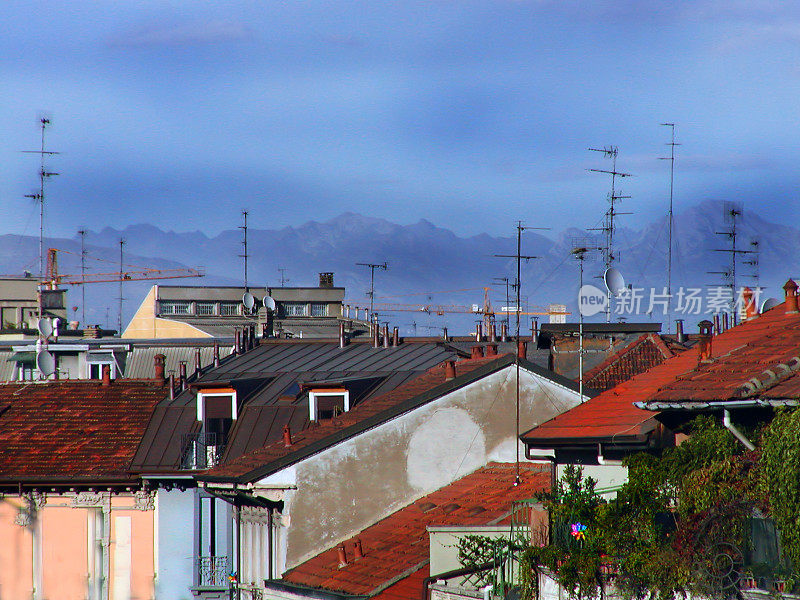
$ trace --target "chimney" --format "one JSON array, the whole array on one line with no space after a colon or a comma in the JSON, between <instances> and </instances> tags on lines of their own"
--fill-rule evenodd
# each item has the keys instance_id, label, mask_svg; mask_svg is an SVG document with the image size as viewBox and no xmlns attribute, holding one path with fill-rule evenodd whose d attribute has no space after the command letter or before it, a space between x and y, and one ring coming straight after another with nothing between
<instances>
[{"instance_id":1,"label":"chimney","mask_svg":"<svg viewBox=\"0 0 800 600\"><path fill-rule=\"evenodd\" d=\"M481 342L483 337L483 325L482 321L478 321L476 325L476 342Z\"/></svg>"},{"instance_id":2,"label":"chimney","mask_svg":"<svg viewBox=\"0 0 800 600\"><path fill-rule=\"evenodd\" d=\"M349 566L347 561L345 545L341 544L337 549L339 565L338 565L340 569Z\"/></svg>"},{"instance_id":3,"label":"chimney","mask_svg":"<svg viewBox=\"0 0 800 600\"><path fill-rule=\"evenodd\" d=\"M194 356L195 361L194 368L194 373L195 379L199 378L202 372L201 359L201 352L200 348L196 348Z\"/></svg>"},{"instance_id":4,"label":"chimney","mask_svg":"<svg viewBox=\"0 0 800 600\"><path fill-rule=\"evenodd\" d=\"M484 357L484 350L482 346L478 345L473 345L471 348L471 359L479 359Z\"/></svg>"},{"instance_id":5,"label":"chimney","mask_svg":"<svg viewBox=\"0 0 800 600\"><path fill-rule=\"evenodd\" d=\"M103 365L102 370L102 386L107 387L111 385L110 366L108 365Z\"/></svg>"},{"instance_id":6,"label":"chimney","mask_svg":"<svg viewBox=\"0 0 800 600\"><path fill-rule=\"evenodd\" d=\"M758 310L755 304L753 291L748 287L744 287L742 291L743 303L745 311L744 312L744 320L749 320L756 317L758 314Z\"/></svg>"},{"instance_id":7,"label":"chimney","mask_svg":"<svg viewBox=\"0 0 800 600\"><path fill-rule=\"evenodd\" d=\"M342 320L339 323L339 347L344 348L346 344L345 328L345 324Z\"/></svg>"},{"instance_id":8,"label":"chimney","mask_svg":"<svg viewBox=\"0 0 800 600\"><path fill-rule=\"evenodd\" d=\"M538 322L538 317L533 317L531 329L532 333L531 341L538 346L538 337L539 333Z\"/></svg>"},{"instance_id":9,"label":"chimney","mask_svg":"<svg viewBox=\"0 0 800 600\"><path fill-rule=\"evenodd\" d=\"M798 308L798 299L797 295L798 285L791 278L784 284L783 288L785 292L785 314L796 314L800 311Z\"/></svg>"},{"instance_id":10,"label":"chimney","mask_svg":"<svg viewBox=\"0 0 800 600\"><path fill-rule=\"evenodd\" d=\"M722 331L720 321L720 316L718 313L713 315L713 331L714 335L718 335Z\"/></svg>"},{"instance_id":11,"label":"chimney","mask_svg":"<svg viewBox=\"0 0 800 600\"><path fill-rule=\"evenodd\" d=\"M292 447L292 439L290 427L287 423L283 428L283 442L285 447Z\"/></svg>"},{"instance_id":12,"label":"chimney","mask_svg":"<svg viewBox=\"0 0 800 600\"><path fill-rule=\"evenodd\" d=\"M496 327L495 323L491 323L490 327L489 336L489 341L494 344L497 340L496 331Z\"/></svg>"},{"instance_id":13,"label":"chimney","mask_svg":"<svg viewBox=\"0 0 800 600\"><path fill-rule=\"evenodd\" d=\"M319 275L319 288L334 288L334 272L320 272Z\"/></svg>"},{"instance_id":14,"label":"chimney","mask_svg":"<svg viewBox=\"0 0 800 600\"><path fill-rule=\"evenodd\" d=\"M486 356L489 357L496 357L498 354L498 347L496 343L491 343L486 346Z\"/></svg>"},{"instance_id":15,"label":"chimney","mask_svg":"<svg viewBox=\"0 0 800 600\"><path fill-rule=\"evenodd\" d=\"M727 331L731 326L728 313L723 313L722 316L722 331Z\"/></svg>"},{"instance_id":16,"label":"chimney","mask_svg":"<svg viewBox=\"0 0 800 600\"><path fill-rule=\"evenodd\" d=\"M175 377L174 372L170 372L169 377L169 396L170 400L174 400L175 396Z\"/></svg>"},{"instance_id":17,"label":"chimney","mask_svg":"<svg viewBox=\"0 0 800 600\"><path fill-rule=\"evenodd\" d=\"M394 326L396 327L393 327L392 338L392 346L396 348L399 344L399 327Z\"/></svg>"},{"instance_id":18,"label":"chimney","mask_svg":"<svg viewBox=\"0 0 800 600\"><path fill-rule=\"evenodd\" d=\"M154 357L154 379L162 385L164 384L165 380L165 363L166 355L158 353Z\"/></svg>"},{"instance_id":19,"label":"chimney","mask_svg":"<svg viewBox=\"0 0 800 600\"><path fill-rule=\"evenodd\" d=\"M448 340L448 331L447 327L443 327L442 331L443 333L443 339L446 343Z\"/></svg>"},{"instance_id":20,"label":"chimney","mask_svg":"<svg viewBox=\"0 0 800 600\"><path fill-rule=\"evenodd\" d=\"M218 341L215 340L213 346L213 363L214 367L218 367L220 363L220 359L219 346Z\"/></svg>"},{"instance_id":21,"label":"chimney","mask_svg":"<svg viewBox=\"0 0 800 600\"><path fill-rule=\"evenodd\" d=\"M712 362L711 356L712 354L712 343L713 337L712 333L713 323L707 320L703 320L698 325L700 332L700 337L698 346L699 358L699 363L708 363Z\"/></svg>"},{"instance_id":22,"label":"chimney","mask_svg":"<svg viewBox=\"0 0 800 600\"><path fill-rule=\"evenodd\" d=\"M373 346L375 348L379 348L380 346L379 326L373 322L370 326L372 330Z\"/></svg>"},{"instance_id":23,"label":"chimney","mask_svg":"<svg viewBox=\"0 0 800 600\"><path fill-rule=\"evenodd\" d=\"M249 349L249 327L245 325L242 329L241 345L241 349L242 353L246 353Z\"/></svg>"},{"instance_id":24,"label":"chimney","mask_svg":"<svg viewBox=\"0 0 800 600\"><path fill-rule=\"evenodd\" d=\"M388 349L390 341L389 336L388 325L384 325L382 329L382 337L383 347Z\"/></svg>"},{"instance_id":25,"label":"chimney","mask_svg":"<svg viewBox=\"0 0 800 600\"><path fill-rule=\"evenodd\" d=\"M240 332L238 328L234 328L234 343L233 354L239 354L240 352Z\"/></svg>"},{"instance_id":26,"label":"chimney","mask_svg":"<svg viewBox=\"0 0 800 600\"><path fill-rule=\"evenodd\" d=\"M363 558L364 556L361 539L357 538L354 542L354 559L357 560Z\"/></svg>"},{"instance_id":27,"label":"chimney","mask_svg":"<svg viewBox=\"0 0 800 600\"><path fill-rule=\"evenodd\" d=\"M179 361L179 381L181 390L185 390L187 383L187 376L186 361Z\"/></svg>"},{"instance_id":28,"label":"chimney","mask_svg":"<svg viewBox=\"0 0 800 600\"><path fill-rule=\"evenodd\" d=\"M448 381L454 379L456 376L456 369L454 361L450 360L451 361L446 361L445 366L445 380Z\"/></svg>"},{"instance_id":29,"label":"chimney","mask_svg":"<svg viewBox=\"0 0 800 600\"><path fill-rule=\"evenodd\" d=\"M521 340L519 340L517 344L517 354L518 358L523 359L527 358L527 343Z\"/></svg>"},{"instance_id":30,"label":"chimney","mask_svg":"<svg viewBox=\"0 0 800 600\"><path fill-rule=\"evenodd\" d=\"M504 321L502 324L501 322L501 342L506 342L508 338L508 329L507 325Z\"/></svg>"},{"instance_id":31,"label":"chimney","mask_svg":"<svg viewBox=\"0 0 800 600\"><path fill-rule=\"evenodd\" d=\"M676 322L676 338L677 342L681 343L685 343L686 340L684 332L684 320L679 318Z\"/></svg>"}]
</instances>

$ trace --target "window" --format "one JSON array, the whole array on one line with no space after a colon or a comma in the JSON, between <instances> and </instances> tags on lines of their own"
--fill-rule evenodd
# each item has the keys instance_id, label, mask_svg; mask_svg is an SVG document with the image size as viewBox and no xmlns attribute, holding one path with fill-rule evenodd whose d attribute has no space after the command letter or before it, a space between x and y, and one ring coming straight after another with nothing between
<instances>
[{"instance_id":1,"label":"window","mask_svg":"<svg viewBox=\"0 0 800 600\"><path fill-rule=\"evenodd\" d=\"M14 307L7 307L0 309L0 320L2 323L2 329L12 329L17 328L18 324L17 319L17 309Z\"/></svg>"},{"instance_id":2,"label":"window","mask_svg":"<svg viewBox=\"0 0 800 600\"><path fill-rule=\"evenodd\" d=\"M226 508L223 500L201 495L198 499L197 512L198 521L197 526L197 586L207 586L224 587L228 585L228 575L231 571L231 565L226 552L225 536Z\"/></svg>"},{"instance_id":3,"label":"window","mask_svg":"<svg viewBox=\"0 0 800 600\"><path fill-rule=\"evenodd\" d=\"M89 379L102 379L102 373L105 366L109 367L110 374L110 378L113 379L115 378L115 365L112 361L112 363L89 363Z\"/></svg>"},{"instance_id":4,"label":"window","mask_svg":"<svg viewBox=\"0 0 800 600\"><path fill-rule=\"evenodd\" d=\"M190 302L161 301L160 304L161 310L161 314L172 315L186 315L190 314Z\"/></svg>"},{"instance_id":5,"label":"window","mask_svg":"<svg viewBox=\"0 0 800 600\"><path fill-rule=\"evenodd\" d=\"M326 419L330 419L343 413L350 410L350 400L349 391L345 389L337 389L320 389L309 391L309 416L310 420L315 421Z\"/></svg>"},{"instance_id":6,"label":"window","mask_svg":"<svg viewBox=\"0 0 800 600\"><path fill-rule=\"evenodd\" d=\"M215 303L211 302L196 302L196 314L200 316L211 316L215 314Z\"/></svg>"},{"instance_id":7,"label":"window","mask_svg":"<svg viewBox=\"0 0 800 600\"><path fill-rule=\"evenodd\" d=\"M328 312L328 305L325 303L311 303L311 317L323 317L327 316Z\"/></svg>"},{"instance_id":8,"label":"window","mask_svg":"<svg viewBox=\"0 0 800 600\"><path fill-rule=\"evenodd\" d=\"M239 303L235 302L220 302L220 315L225 316L233 316L239 314Z\"/></svg>"},{"instance_id":9,"label":"window","mask_svg":"<svg viewBox=\"0 0 800 600\"><path fill-rule=\"evenodd\" d=\"M23 327L36 328L37 323L38 308L23 308L22 313Z\"/></svg>"},{"instance_id":10,"label":"window","mask_svg":"<svg viewBox=\"0 0 800 600\"><path fill-rule=\"evenodd\" d=\"M292 302L287 302L282 304L283 310L284 315L288 317L297 316L307 316L307 310L308 306L306 303Z\"/></svg>"}]
</instances>

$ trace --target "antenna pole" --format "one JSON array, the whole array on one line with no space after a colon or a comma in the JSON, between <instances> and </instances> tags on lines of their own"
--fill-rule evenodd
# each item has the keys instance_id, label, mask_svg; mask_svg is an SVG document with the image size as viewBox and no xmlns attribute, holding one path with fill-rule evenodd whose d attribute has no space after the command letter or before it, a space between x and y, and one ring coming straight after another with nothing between
<instances>
[{"instance_id":1,"label":"antenna pole","mask_svg":"<svg viewBox=\"0 0 800 600\"><path fill-rule=\"evenodd\" d=\"M376 269L388 270L388 264L389 263L385 262L381 264L365 263L355 263L359 266L364 266L370 268L370 291L368 292L370 300L370 318L373 318L374 312L373 310L374 306L374 273Z\"/></svg>"},{"instance_id":2,"label":"antenna pole","mask_svg":"<svg viewBox=\"0 0 800 600\"><path fill-rule=\"evenodd\" d=\"M118 327L118 335L122 336L123 308L123 282L124 278L123 265L123 249L126 242L125 242L124 238L120 238L119 243L120 250L119 261L120 266L119 281L119 304Z\"/></svg>"},{"instance_id":3,"label":"antenna pole","mask_svg":"<svg viewBox=\"0 0 800 600\"><path fill-rule=\"evenodd\" d=\"M285 272L286 274L287 269L282 267L280 267L276 270L278 270L280 274L280 287L284 287L285 283L289 281L289 279L285 277Z\"/></svg>"},{"instance_id":4,"label":"antenna pole","mask_svg":"<svg viewBox=\"0 0 800 600\"><path fill-rule=\"evenodd\" d=\"M579 399L581 403L583 401L584 368L583 370L584 348L583 323L583 314L581 310L579 310L579 387ZM580 284L579 291L583 286L583 269L584 253L578 255L580 271Z\"/></svg>"},{"instance_id":5,"label":"antenna pole","mask_svg":"<svg viewBox=\"0 0 800 600\"><path fill-rule=\"evenodd\" d=\"M84 329L86 325L85 308L85 274L86 270L85 261L86 257L85 242L85 238L87 233L87 229L82 229L77 232L81 237L81 276L82 308L82 315L81 323Z\"/></svg>"},{"instance_id":6,"label":"antenna pole","mask_svg":"<svg viewBox=\"0 0 800 600\"><path fill-rule=\"evenodd\" d=\"M238 228L243 229L243 239L242 243L243 247L243 254L238 255L243 258L244 266L244 282L245 292L249 292L248 281L248 259L247 234L247 222L248 210L242 210L243 221L243 225Z\"/></svg>"},{"instance_id":7,"label":"antenna pole","mask_svg":"<svg viewBox=\"0 0 800 600\"><path fill-rule=\"evenodd\" d=\"M671 141L666 145L670 145L670 156L659 158L662 160L670 160L670 178L669 201L668 224L668 251L667 274L667 290L668 298L671 299L672 259L674 222L673 213L674 164L675 160L675 146L680 145L675 142L675 123L662 123L661 126L666 126L671 128ZM668 305L667 332L671 332L672 324L672 317L671 303Z\"/></svg>"}]
</instances>

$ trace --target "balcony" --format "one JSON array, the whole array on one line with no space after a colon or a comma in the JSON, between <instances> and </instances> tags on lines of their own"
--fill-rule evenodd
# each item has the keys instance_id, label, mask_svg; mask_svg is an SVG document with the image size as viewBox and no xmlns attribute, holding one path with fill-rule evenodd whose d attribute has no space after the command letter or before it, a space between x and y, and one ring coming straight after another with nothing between
<instances>
[{"instance_id":1,"label":"balcony","mask_svg":"<svg viewBox=\"0 0 800 600\"><path fill-rule=\"evenodd\" d=\"M218 464L223 453L225 440L220 434L212 433L193 433L182 435L180 470L202 470L210 468Z\"/></svg>"}]
</instances>

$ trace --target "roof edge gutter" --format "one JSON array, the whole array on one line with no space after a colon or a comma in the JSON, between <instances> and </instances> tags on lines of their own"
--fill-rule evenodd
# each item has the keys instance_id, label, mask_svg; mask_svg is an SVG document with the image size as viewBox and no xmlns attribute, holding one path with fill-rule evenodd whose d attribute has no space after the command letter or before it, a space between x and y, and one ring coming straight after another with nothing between
<instances>
[{"instance_id":1,"label":"roof edge gutter","mask_svg":"<svg viewBox=\"0 0 800 600\"><path fill-rule=\"evenodd\" d=\"M718 408L728 409L735 408L749 408L795 406L800 405L800 400L788 398L786 399L763 399L741 400L724 400L695 403L646 401L634 402L634 406L641 409L651 411L676 410L684 410L695 411Z\"/></svg>"}]
</instances>

